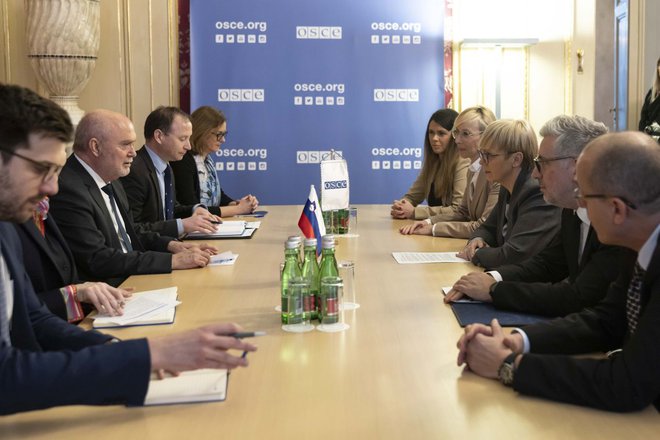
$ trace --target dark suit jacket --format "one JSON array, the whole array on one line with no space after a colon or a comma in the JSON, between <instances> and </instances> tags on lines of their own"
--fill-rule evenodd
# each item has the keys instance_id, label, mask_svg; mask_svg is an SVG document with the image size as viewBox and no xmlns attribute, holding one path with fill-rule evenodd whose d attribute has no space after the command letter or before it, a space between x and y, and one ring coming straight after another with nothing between
<instances>
[{"instance_id":1,"label":"dark suit jacket","mask_svg":"<svg viewBox=\"0 0 660 440\"><path fill-rule=\"evenodd\" d=\"M120 404L141 405L146 394L150 373L150 359L147 341L143 339L105 345L112 337L92 331L87 332L78 327L68 324L49 312L37 299L30 281L24 270L21 245L13 225L0 221L0 247L13 282L13 292L14 302L10 337L12 346L0 345L0 414L7 414L62 405L81 404L95 405Z\"/></svg>"},{"instance_id":2,"label":"dark suit jacket","mask_svg":"<svg viewBox=\"0 0 660 440\"><path fill-rule=\"evenodd\" d=\"M140 231L151 231L171 237L179 237L176 220L165 220L165 215L163 211L162 197L158 180L158 174L147 149L143 146L137 153L137 155L133 161L129 175L119 179L125 190L136 229ZM191 215L194 204L184 205L176 202L176 191L174 191L174 214L175 218L187 217Z\"/></svg>"},{"instance_id":3,"label":"dark suit jacket","mask_svg":"<svg viewBox=\"0 0 660 440\"><path fill-rule=\"evenodd\" d=\"M477 250L471 262L476 265L488 268L496 268L502 265L519 263L545 249L559 232L560 220L560 208L547 204L544 200L537 181L531 177L531 172L522 170L519 174L511 194L505 188L501 187L498 202L484 223L472 233L471 238L481 237L490 247L485 247ZM508 223L506 239L502 233L504 223Z\"/></svg>"},{"instance_id":4,"label":"dark suit jacket","mask_svg":"<svg viewBox=\"0 0 660 440\"><path fill-rule=\"evenodd\" d=\"M67 319L66 306L59 289L70 284L75 284L79 282L78 276L73 256L65 240L51 215L49 215L45 221L46 238L43 237L32 219L22 224L14 224L22 245L25 269L39 298L45 303L51 312L63 319ZM56 256L53 249L48 245L47 240L56 244L62 249Z\"/></svg>"},{"instance_id":5,"label":"dark suit jacket","mask_svg":"<svg viewBox=\"0 0 660 440\"><path fill-rule=\"evenodd\" d=\"M120 183L116 181L112 182L119 210L122 216L134 250L128 253L123 252L109 212L99 189L93 179L78 161L75 156L71 155L62 171L59 180L59 193L50 199L50 211L53 215L74 256L82 280L103 281L116 286L129 276L135 274L170 273L172 256L167 250L167 245L173 239L151 232L138 232L134 229L125 193Z\"/></svg>"},{"instance_id":6,"label":"dark suit jacket","mask_svg":"<svg viewBox=\"0 0 660 440\"><path fill-rule=\"evenodd\" d=\"M497 269L504 281L497 283L492 293L493 304L498 308L551 316L564 316L596 304L605 296L609 284L617 278L621 262L622 248L600 244L594 229L590 227L581 260L578 261L581 221L572 209L563 209L560 234L556 243L548 247L535 256L519 264L502 266Z\"/></svg>"},{"instance_id":7,"label":"dark suit jacket","mask_svg":"<svg viewBox=\"0 0 660 440\"><path fill-rule=\"evenodd\" d=\"M530 339L532 354L524 355L514 377L514 388L519 392L560 401L615 411L632 411L642 409L652 403L660 410L660 246L657 245L643 281L641 296L641 311L636 331L632 337L628 332L626 316L626 304L627 292L636 257L635 253L630 253L618 279L611 285L605 298L596 306L563 318L523 328ZM564 355L612 350L623 347L621 354L609 359L595 359L575 358Z\"/></svg>"},{"instance_id":8,"label":"dark suit jacket","mask_svg":"<svg viewBox=\"0 0 660 440\"><path fill-rule=\"evenodd\" d=\"M198 173L192 151L186 153L181 161L173 162L171 164L174 173L176 190L176 194L178 202L184 205L194 205L200 203L200 183ZM221 194L220 207L216 206L209 206L208 208L211 213L221 216L221 206L226 206L234 200L221 190Z\"/></svg>"}]
</instances>

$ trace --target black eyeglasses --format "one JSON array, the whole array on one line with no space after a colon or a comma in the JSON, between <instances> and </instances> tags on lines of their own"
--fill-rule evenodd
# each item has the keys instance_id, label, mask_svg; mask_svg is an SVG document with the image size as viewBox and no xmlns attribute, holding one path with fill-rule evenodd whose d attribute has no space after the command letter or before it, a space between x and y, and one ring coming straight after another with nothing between
<instances>
[{"instance_id":1,"label":"black eyeglasses","mask_svg":"<svg viewBox=\"0 0 660 440\"><path fill-rule=\"evenodd\" d=\"M216 137L217 141L219 141L223 138L226 138L227 134L228 136L228 131L224 131L214 132L209 132Z\"/></svg>"},{"instance_id":2,"label":"black eyeglasses","mask_svg":"<svg viewBox=\"0 0 660 440\"><path fill-rule=\"evenodd\" d=\"M578 207L586 208L586 204L585 200L590 198L595 199L602 199L617 198L624 202L625 205L634 210L637 210L637 205L634 203L621 196L602 194L580 194L578 187L574 191L574 196L578 203Z\"/></svg>"},{"instance_id":3,"label":"black eyeglasses","mask_svg":"<svg viewBox=\"0 0 660 440\"><path fill-rule=\"evenodd\" d=\"M3 153L20 158L32 164L33 167L38 174L42 176L43 182L48 182L52 179L58 177L63 167L64 166L45 161L37 161L21 154L3 149L4 150L0 150Z\"/></svg>"},{"instance_id":4,"label":"black eyeglasses","mask_svg":"<svg viewBox=\"0 0 660 440\"><path fill-rule=\"evenodd\" d=\"M494 153L490 153L486 151L480 150L478 150L479 157L483 160L485 164L488 164L490 160L492 157L503 156L507 155L507 153L500 153L496 154Z\"/></svg>"},{"instance_id":5,"label":"black eyeglasses","mask_svg":"<svg viewBox=\"0 0 660 440\"><path fill-rule=\"evenodd\" d=\"M573 156L560 156L548 158L544 158L540 156L538 156L533 160L536 168L539 173L542 173L542 165L545 163L550 162L567 159L577 159Z\"/></svg>"}]
</instances>

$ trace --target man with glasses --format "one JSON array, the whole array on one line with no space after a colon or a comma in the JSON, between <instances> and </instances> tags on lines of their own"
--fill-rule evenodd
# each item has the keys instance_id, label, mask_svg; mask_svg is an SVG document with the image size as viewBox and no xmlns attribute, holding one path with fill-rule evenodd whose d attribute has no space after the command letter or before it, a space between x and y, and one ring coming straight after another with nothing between
<instances>
[{"instance_id":1,"label":"man with glasses","mask_svg":"<svg viewBox=\"0 0 660 440\"><path fill-rule=\"evenodd\" d=\"M146 119L144 127L145 145L138 152L132 164L130 173L120 179L127 195L132 215L138 230L155 232L172 237L179 237L186 233L197 231L208 233L215 233L215 225L220 219L212 214L202 205L182 205L177 202L172 168L168 162L181 160L190 148L190 137L192 133L192 125L189 115L176 107L165 107L161 106L152 111Z\"/></svg>"},{"instance_id":2,"label":"man with glasses","mask_svg":"<svg viewBox=\"0 0 660 440\"><path fill-rule=\"evenodd\" d=\"M618 275L621 249L615 246L607 246L600 243L584 208L579 208L573 193L577 187L575 180L575 167L577 158L588 142L608 132L605 125L579 116L560 115L547 122L539 132L543 138L540 145L539 155L535 160L534 178L538 180L546 202L562 208L561 229L556 241L540 253L518 264L501 266L495 271L469 273L455 283L452 291L445 297L445 302L455 301L466 295L475 299L492 303L498 308L551 316L564 316L595 304L603 298L609 285Z\"/></svg>"},{"instance_id":3,"label":"man with glasses","mask_svg":"<svg viewBox=\"0 0 660 440\"><path fill-rule=\"evenodd\" d=\"M458 365L467 364L470 370L483 377L494 378L522 393L564 402L621 412L641 410L652 403L660 411L660 269L660 247L657 242L660 235L660 149L652 138L639 132L621 132L601 136L590 142L577 160L578 201L585 208L601 242L628 248L633 251L622 265L619 277L609 288L605 298L595 306L562 318L530 326L506 336L495 319L490 326L478 325L469 326L459 341ZM609 352L607 358L572 357L578 353Z\"/></svg>"},{"instance_id":4,"label":"man with glasses","mask_svg":"<svg viewBox=\"0 0 660 440\"><path fill-rule=\"evenodd\" d=\"M76 131L73 147L74 154L69 157L59 178L60 192L51 198L50 209L74 256L81 279L89 281L104 281L114 286L121 284L128 276L138 274L167 273L179 269L188 269L206 266L214 249L183 243L156 233L137 230L129 211L126 195L121 184L117 179L128 174L136 153L134 149L135 133L132 122L124 115L106 110L98 110L86 114L81 120Z\"/></svg>"},{"instance_id":5,"label":"man with glasses","mask_svg":"<svg viewBox=\"0 0 660 440\"><path fill-rule=\"evenodd\" d=\"M0 415L64 405L105 405L120 404L141 405L144 401L152 371L166 370L174 372L205 368L233 368L247 365L246 359L227 353L229 349L254 351L255 347L231 336L240 329L234 324L213 324L193 330L163 337L118 341L111 336L92 331L87 332L56 317L39 301L24 270L21 245L12 224L26 222L44 196L53 195L58 191L57 173L66 161L65 142L70 141L73 128L67 113L54 103L25 88L0 84L0 397Z\"/></svg>"}]
</instances>

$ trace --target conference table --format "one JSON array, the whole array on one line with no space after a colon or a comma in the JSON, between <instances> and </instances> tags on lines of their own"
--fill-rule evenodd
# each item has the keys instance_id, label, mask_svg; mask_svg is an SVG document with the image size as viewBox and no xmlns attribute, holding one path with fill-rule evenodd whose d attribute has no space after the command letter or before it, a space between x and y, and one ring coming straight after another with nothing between
<instances>
[{"instance_id":1,"label":"conference table","mask_svg":"<svg viewBox=\"0 0 660 440\"><path fill-rule=\"evenodd\" d=\"M233 266L216 266L157 275L132 276L123 284L141 290L178 286L180 302L174 324L114 329L111 333L123 339L162 335L220 321L234 321L247 330L264 330L268 335L253 339L259 350L248 355L250 366L231 372L226 401L220 402L128 408L121 406L97 407L71 406L0 417L0 438L5 439L192 439L265 439L304 438L317 439L536 438L656 438L660 432L660 417L653 407L631 414L611 413L523 396L493 380L482 378L456 365L456 342L463 332L449 307L443 303L441 287L451 285L460 275L476 269L471 263L398 264L391 255L396 251L421 252L457 251L463 247L465 240L399 235L398 228L407 222L390 219L388 205L358 205L358 237L337 237L337 259L354 261L358 309L342 312L349 329L339 333L288 333L281 330L280 314L273 308L280 303L279 269L287 236L301 234L297 226L302 206L269 206L259 229L251 239L212 241L221 251L230 250L240 255Z\"/></svg>"}]
</instances>

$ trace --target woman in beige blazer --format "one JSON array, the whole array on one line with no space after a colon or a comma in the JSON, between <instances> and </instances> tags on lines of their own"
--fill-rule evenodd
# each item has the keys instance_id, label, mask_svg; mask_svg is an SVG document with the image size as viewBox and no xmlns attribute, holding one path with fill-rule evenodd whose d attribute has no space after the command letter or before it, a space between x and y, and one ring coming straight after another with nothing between
<instances>
[{"instance_id":1,"label":"woman in beige blazer","mask_svg":"<svg viewBox=\"0 0 660 440\"><path fill-rule=\"evenodd\" d=\"M442 109L435 112L429 120L425 134L424 147L424 159L421 170L416 180L401 200L395 201L391 208L392 218L403 219L409 218L424 219L440 213L445 213L460 205L466 185L466 175L469 162L459 156L455 142L451 135L451 129L457 114L453 109ZM426 198L428 205L420 205Z\"/></svg>"},{"instance_id":2,"label":"woman in beige blazer","mask_svg":"<svg viewBox=\"0 0 660 440\"><path fill-rule=\"evenodd\" d=\"M400 228L402 234L428 235L461 238L469 238L470 234L482 224L497 202L499 191L499 184L488 182L479 160L478 147L481 135L488 125L496 119L492 111L482 106L467 108L456 118L452 132L459 153L462 158L469 160L469 165L466 178L467 186L461 203L443 212L439 212L422 221L418 221Z\"/></svg>"}]
</instances>

